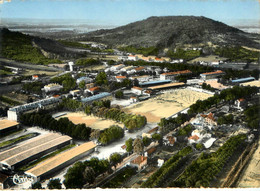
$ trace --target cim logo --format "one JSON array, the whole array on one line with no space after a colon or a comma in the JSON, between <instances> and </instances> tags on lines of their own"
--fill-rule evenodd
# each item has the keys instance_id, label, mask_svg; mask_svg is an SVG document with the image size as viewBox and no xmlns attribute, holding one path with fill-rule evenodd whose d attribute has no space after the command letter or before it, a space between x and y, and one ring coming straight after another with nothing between
<instances>
[{"instance_id":1,"label":"cim logo","mask_svg":"<svg viewBox=\"0 0 260 191\"><path fill-rule=\"evenodd\" d=\"M15 174L13 177L13 183L17 185L22 184L26 182L33 182L33 178L32 177L28 177L25 175L21 175Z\"/></svg>"}]
</instances>

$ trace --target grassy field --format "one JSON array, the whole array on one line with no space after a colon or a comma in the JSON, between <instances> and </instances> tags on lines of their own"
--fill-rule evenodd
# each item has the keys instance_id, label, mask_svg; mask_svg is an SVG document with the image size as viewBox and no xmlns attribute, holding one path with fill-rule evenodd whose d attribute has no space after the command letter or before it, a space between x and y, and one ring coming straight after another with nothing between
<instances>
[{"instance_id":1,"label":"grassy field","mask_svg":"<svg viewBox=\"0 0 260 191\"><path fill-rule=\"evenodd\" d=\"M210 62L214 62L226 60L227 58L216 56L218 55L210 55L208 56L195 58L195 59L189 61L188 63L199 62L199 61Z\"/></svg>"},{"instance_id":2,"label":"grassy field","mask_svg":"<svg viewBox=\"0 0 260 191\"><path fill-rule=\"evenodd\" d=\"M33 133L29 133L31 134L28 134L21 136L17 138L2 142L1 144L0 142L0 148L3 147L8 146L14 144L18 142L20 142L26 139L33 137L35 134Z\"/></svg>"},{"instance_id":3,"label":"grassy field","mask_svg":"<svg viewBox=\"0 0 260 191\"><path fill-rule=\"evenodd\" d=\"M169 91L162 94L156 97L130 106L125 109L127 112L134 113L146 116L148 122L159 122L161 118L170 116L188 107L194 103L198 100L204 100L211 96L213 96L208 94L194 91L187 89L178 89L170 91Z\"/></svg>"},{"instance_id":4,"label":"grassy field","mask_svg":"<svg viewBox=\"0 0 260 191\"><path fill-rule=\"evenodd\" d=\"M53 76L58 74L59 72L44 71L38 70L24 70L26 71L22 74L28 76L39 74L38 75L46 74L48 76Z\"/></svg>"},{"instance_id":5,"label":"grassy field","mask_svg":"<svg viewBox=\"0 0 260 191\"><path fill-rule=\"evenodd\" d=\"M72 113L68 113L67 115L65 115L61 117L66 117L75 124L85 123L86 125L87 126L93 129L98 129L102 130L108 128L112 125L117 125L121 127L123 127L123 124L115 122L111 120L104 119L94 116L87 116L85 113L81 112L76 112Z\"/></svg>"}]
</instances>

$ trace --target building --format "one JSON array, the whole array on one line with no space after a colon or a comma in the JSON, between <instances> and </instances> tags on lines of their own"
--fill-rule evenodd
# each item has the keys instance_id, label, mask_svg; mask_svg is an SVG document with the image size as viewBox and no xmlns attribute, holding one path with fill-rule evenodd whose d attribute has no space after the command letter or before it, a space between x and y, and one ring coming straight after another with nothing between
<instances>
[{"instance_id":1,"label":"building","mask_svg":"<svg viewBox=\"0 0 260 191\"><path fill-rule=\"evenodd\" d=\"M185 83L181 82L175 82L177 83L172 83L161 85L156 86L148 87L148 89L153 90L157 90L168 89L173 88L180 87L185 85Z\"/></svg>"},{"instance_id":2,"label":"building","mask_svg":"<svg viewBox=\"0 0 260 191\"><path fill-rule=\"evenodd\" d=\"M89 89L93 87L94 87L94 83L88 83L84 86L88 89Z\"/></svg>"},{"instance_id":3,"label":"building","mask_svg":"<svg viewBox=\"0 0 260 191\"><path fill-rule=\"evenodd\" d=\"M156 57L154 61L160 63L164 62L164 59Z\"/></svg>"},{"instance_id":4,"label":"building","mask_svg":"<svg viewBox=\"0 0 260 191\"><path fill-rule=\"evenodd\" d=\"M89 83L93 82L93 79L88 77L81 77L77 79L76 82L78 84L83 81L85 81L85 83Z\"/></svg>"},{"instance_id":5,"label":"building","mask_svg":"<svg viewBox=\"0 0 260 191\"><path fill-rule=\"evenodd\" d=\"M137 61L138 57L134 55L129 55L128 58L129 61Z\"/></svg>"},{"instance_id":6,"label":"building","mask_svg":"<svg viewBox=\"0 0 260 191\"><path fill-rule=\"evenodd\" d=\"M91 87L93 88L86 89L86 91L91 93L93 95L101 90L100 89L99 87Z\"/></svg>"},{"instance_id":7,"label":"building","mask_svg":"<svg viewBox=\"0 0 260 191\"><path fill-rule=\"evenodd\" d=\"M0 120L0 135L10 132L19 128L19 123L15 122L17 121L4 120Z\"/></svg>"},{"instance_id":8,"label":"building","mask_svg":"<svg viewBox=\"0 0 260 191\"><path fill-rule=\"evenodd\" d=\"M15 147L11 148L0 153L0 170L9 172L14 170L18 167L29 162L34 160L48 153L72 143L72 138L68 136L63 136L57 133L48 133L50 134L41 135Z\"/></svg>"},{"instance_id":9,"label":"building","mask_svg":"<svg viewBox=\"0 0 260 191\"><path fill-rule=\"evenodd\" d=\"M80 90L73 90L69 92L72 96L76 96L80 94Z\"/></svg>"},{"instance_id":10,"label":"building","mask_svg":"<svg viewBox=\"0 0 260 191\"><path fill-rule=\"evenodd\" d=\"M133 69L134 68L136 67L134 66L128 66L121 68L120 71L127 72Z\"/></svg>"},{"instance_id":11,"label":"building","mask_svg":"<svg viewBox=\"0 0 260 191\"><path fill-rule=\"evenodd\" d=\"M41 108L45 108L46 109L51 108L55 106L61 101L60 98L58 98L50 97L52 98L48 98L37 101L30 103L22 105L9 108L8 113L8 120L18 121L20 114L32 112L36 111Z\"/></svg>"},{"instance_id":12,"label":"building","mask_svg":"<svg viewBox=\"0 0 260 191\"><path fill-rule=\"evenodd\" d=\"M133 167L137 167L139 171L144 168L147 164L147 157L146 157L139 155L139 156L130 162L130 165Z\"/></svg>"},{"instance_id":13,"label":"building","mask_svg":"<svg viewBox=\"0 0 260 191\"><path fill-rule=\"evenodd\" d=\"M192 135L194 136L190 136L188 139L188 141L190 144L194 143L198 143L200 138L198 135Z\"/></svg>"},{"instance_id":14,"label":"building","mask_svg":"<svg viewBox=\"0 0 260 191\"><path fill-rule=\"evenodd\" d=\"M171 62L171 58L167 57L161 57L161 59L162 59L166 62Z\"/></svg>"},{"instance_id":15,"label":"building","mask_svg":"<svg viewBox=\"0 0 260 191\"><path fill-rule=\"evenodd\" d=\"M158 125L157 127L156 127L152 129L151 129L145 133L142 134L142 137L145 137L152 138L152 135L157 133L159 129Z\"/></svg>"},{"instance_id":16,"label":"building","mask_svg":"<svg viewBox=\"0 0 260 191\"><path fill-rule=\"evenodd\" d=\"M174 144L177 140L177 138L173 136L169 135L168 135L164 137L164 144L168 146L173 146Z\"/></svg>"},{"instance_id":17,"label":"building","mask_svg":"<svg viewBox=\"0 0 260 191\"><path fill-rule=\"evenodd\" d=\"M134 73L139 72L145 70L145 67L141 66L136 68L135 68L131 71Z\"/></svg>"},{"instance_id":18,"label":"building","mask_svg":"<svg viewBox=\"0 0 260 191\"><path fill-rule=\"evenodd\" d=\"M115 65L110 68L111 71L116 71L121 69L126 66L122 64L118 64L120 65Z\"/></svg>"},{"instance_id":19,"label":"building","mask_svg":"<svg viewBox=\"0 0 260 191\"><path fill-rule=\"evenodd\" d=\"M160 167L164 164L164 160L162 159L158 159L157 163L158 161L158 167Z\"/></svg>"},{"instance_id":20,"label":"building","mask_svg":"<svg viewBox=\"0 0 260 191\"><path fill-rule=\"evenodd\" d=\"M201 79L205 80L210 79L216 78L220 76L225 74L226 73L220 70L216 70L218 71L205 73L200 74Z\"/></svg>"},{"instance_id":21,"label":"building","mask_svg":"<svg viewBox=\"0 0 260 191\"><path fill-rule=\"evenodd\" d=\"M158 80L154 81L150 81L141 83L139 83L140 86L145 87L158 85L170 83L172 81L170 80Z\"/></svg>"},{"instance_id":22,"label":"building","mask_svg":"<svg viewBox=\"0 0 260 191\"><path fill-rule=\"evenodd\" d=\"M102 93L88 97L81 99L81 102L86 103L91 103L91 102L103 99L107 99L111 100L112 98L111 93L106 92L102 92Z\"/></svg>"},{"instance_id":23,"label":"building","mask_svg":"<svg viewBox=\"0 0 260 191\"><path fill-rule=\"evenodd\" d=\"M247 103L245 99L243 98L239 98L241 99L237 99L235 102L235 106L239 109L244 109L247 105Z\"/></svg>"},{"instance_id":24,"label":"building","mask_svg":"<svg viewBox=\"0 0 260 191\"><path fill-rule=\"evenodd\" d=\"M253 81L256 79L253 77L246 77L248 78L243 78L230 81L233 83L241 83Z\"/></svg>"},{"instance_id":25,"label":"building","mask_svg":"<svg viewBox=\"0 0 260 191\"><path fill-rule=\"evenodd\" d=\"M126 79L126 76L115 76L115 78L117 82L121 82Z\"/></svg>"},{"instance_id":26,"label":"building","mask_svg":"<svg viewBox=\"0 0 260 191\"><path fill-rule=\"evenodd\" d=\"M32 78L32 80L37 81L39 79L38 75L33 75Z\"/></svg>"},{"instance_id":27,"label":"building","mask_svg":"<svg viewBox=\"0 0 260 191\"><path fill-rule=\"evenodd\" d=\"M69 68L72 73L73 69L74 63L72 62L68 62Z\"/></svg>"},{"instance_id":28,"label":"building","mask_svg":"<svg viewBox=\"0 0 260 191\"><path fill-rule=\"evenodd\" d=\"M139 87L135 86L131 88L131 90L134 94L141 95L142 95L142 93L143 89Z\"/></svg>"},{"instance_id":29,"label":"building","mask_svg":"<svg viewBox=\"0 0 260 191\"><path fill-rule=\"evenodd\" d=\"M169 79L170 80L175 80L175 77L181 75L191 74L192 72L189 70L182 70L184 71L170 72L166 73L162 73L160 76L160 80L165 80Z\"/></svg>"},{"instance_id":30,"label":"building","mask_svg":"<svg viewBox=\"0 0 260 191\"><path fill-rule=\"evenodd\" d=\"M59 91L59 90L63 88L63 86L56 83L50 83L52 84L45 85L43 89L45 90L45 92Z\"/></svg>"},{"instance_id":31,"label":"building","mask_svg":"<svg viewBox=\"0 0 260 191\"><path fill-rule=\"evenodd\" d=\"M148 157L149 157L155 152L157 148L156 147L152 147L150 148L145 152L145 156Z\"/></svg>"},{"instance_id":32,"label":"building","mask_svg":"<svg viewBox=\"0 0 260 191\"><path fill-rule=\"evenodd\" d=\"M130 77L131 80L135 80L135 79L139 81L137 82L141 82L148 81L150 77L149 75L145 75L141 76L134 76Z\"/></svg>"},{"instance_id":33,"label":"building","mask_svg":"<svg viewBox=\"0 0 260 191\"><path fill-rule=\"evenodd\" d=\"M138 101L138 97L136 97L132 96L131 98L130 96L130 100L133 104L134 103Z\"/></svg>"},{"instance_id":34,"label":"building","mask_svg":"<svg viewBox=\"0 0 260 191\"><path fill-rule=\"evenodd\" d=\"M217 123L214 117L213 113L210 113L206 115L204 114L200 114L200 118L201 117L203 122L209 124L207 125L216 126L217 124Z\"/></svg>"},{"instance_id":35,"label":"building","mask_svg":"<svg viewBox=\"0 0 260 191\"><path fill-rule=\"evenodd\" d=\"M150 90L145 90L144 92L143 90L143 95L146 95L150 97L152 93L152 91Z\"/></svg>"},{"instance_id":36,"label":"building","mask_svg":"<svg viewBox=\"0 0 260 191\"><path fill-rule=\"evenodd\" d=\"M95 142L90 141L67 151L57 155L41 163L35 167L25 172L26 175L31 176L34 180L34 182L36 182L44 179L48 177L54 173L68 166L78 160L88 155L95 150L96 146Z\"/></svg>"}]
</instances>

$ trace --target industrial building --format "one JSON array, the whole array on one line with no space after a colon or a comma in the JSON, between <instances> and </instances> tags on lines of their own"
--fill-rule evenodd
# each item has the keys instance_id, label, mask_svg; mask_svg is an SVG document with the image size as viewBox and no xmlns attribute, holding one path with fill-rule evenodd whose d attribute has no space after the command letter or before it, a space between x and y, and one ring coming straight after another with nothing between
<instances>
[{"instance_id":1,"label":"industrial building","mask_svg":"<svg viewBox=\"0 0 260 191\"><path fill-rule=\"evenodd\" d=\"M210 79L212 79L225 74L226 73L220 70L216 70L218 71L205 73L200 74L201 79L205 80Z\"/></svg>"},{"instance_id":2,"label":"industrial building","mask_svg":"<svg viewBox=\"0 0 260 191\"><path fill-rule=\"evenodd\" d=\"M83 81L85 81L85 83L89 83L93 82L93 79L88 77L81 77L77 79L76 82L78 84Z\"/></svg>"},{"instance_id":3,"label":"industrial building","mask_svg":"<svg viewBox=\"0 0 260 191\"><path fill-rule=\"evenodd\" d=\"M111 93L106 92L102 92L102 93L92 96L81 99L81 102L86 103L92 103L90 102L95 101L106 98L106 99L110 99L111 97Z\"/></svg>"},{"instance_id":4,"label":"industrial building","mask_svg":"<svg viewBox=\"0 0 260 191\"><path fill-rule=\"evenodd\" d=\"M181 71L171 72L166 73L162 73L160 76L160 80L175 80L175 77L181 75L191 74L192 72L189 70L185 70Z\"/></svg>"},{"instance_id":5,"label":"industrial building","mask_svg":"<svg viewBox=\"0 0 260 191\"><path fill-rule=\"evenodd\" d=\"M4 120L0 120L0 133L1 135L9 132L19 128L19 123L15 122L17 121L11 121L6 119Z\"/></svg>"},{"instance_id":6,"label":"industrial building","mask_svg":"<svg viewBox=\"0 0 260 191\"><path fill-rule=\"evenodd\" d=\"M25 113L33 112L37 110L38 109L47 109L57 105L61 100L58 98L50 97L52 98L48 98L34 102L18 106L13 107L8 110L8 120L18 121L19 115Z\"/></svg>"},{"instance_id":7,"label":"industrial building","mask_svg":"<svg viewBox=\"0 0 260 191\"><path fill-rule=\"evenodd\" d=\"M62 169L71 164L77 160L79 160L94 151L94 150L96 146L93 141L89 142L88 142L62 153L51 158L24 173L30 176L34 179L34 183L35 182L42 180L50 175L55 172Z\"/></svg>"},{"instance_id":8,"label":"industrial building","mask_svg":"<svg viewBox=\"0 0 260 191\"><path fill-rule=\"evenodd\" d=\"M148 87L148 89L153 90L159 90L173 88L183 86L186 84L182 82L175 82L177 83L173 83L161 85L150 87Z\"/></svg>"},{"instance_id":9,"label":"industrial building","mask_svg":"<svg viewBox=\"0 0 260 191\"><path fill-rule=\"evenodd\" d=\"M24 144L23 144L7 150L0 153L0 170L9 172L15 170L16 168L36 159L48 153L72 143L72 138L68 136L63 136L56 133L49 133L51 134L43 135Z\"/></svg>"},{"instance_id":10,"label":"industrial building","mask_svg":"<svg viewBox=\"0 0 260 191\"><path fill-rule=\"evenodd\" d=\"M253 77L246 77L248 78L243 78L230 81L233 83L241 83L253 81L256 79Z\"/></svg>"},{"instance_id":11,"label":"industrial building","mask_svg":"<svg viewBox=\"0 0 260 191\"><path fill-rule=\"evenodd\" d=\"M169 83L172 81L170 80L158 80L156 81L152 81L141 83L138 84L142 87L152 86L164 84Z\"/></svg>"}]
</instances>

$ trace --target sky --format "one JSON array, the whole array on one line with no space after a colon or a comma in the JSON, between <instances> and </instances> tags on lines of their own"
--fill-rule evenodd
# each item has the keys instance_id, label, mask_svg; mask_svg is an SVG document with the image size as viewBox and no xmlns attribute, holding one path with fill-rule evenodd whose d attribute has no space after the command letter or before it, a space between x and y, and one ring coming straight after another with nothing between
<instances>
[{"instance_id":1,"label":"sky","mask_svg":"<svg viewBox=\"0 0 260 191\"><path fill-rule=\"evenodd\" d=\"M121 25L136 21L145 19L151 16L185 15L205 16L215 20L221 21L227 23L237 20L245 19L256 20L260 23L260 0L0 0L0 18L7 18L50 19L72 19L76 22L82 20L87 20L91 22L100 23L106 23L118 25Z\"/></svg>"}]
</instances>

